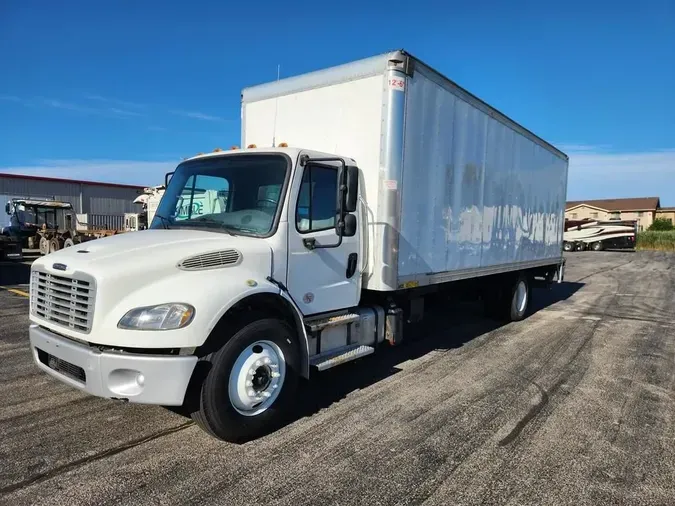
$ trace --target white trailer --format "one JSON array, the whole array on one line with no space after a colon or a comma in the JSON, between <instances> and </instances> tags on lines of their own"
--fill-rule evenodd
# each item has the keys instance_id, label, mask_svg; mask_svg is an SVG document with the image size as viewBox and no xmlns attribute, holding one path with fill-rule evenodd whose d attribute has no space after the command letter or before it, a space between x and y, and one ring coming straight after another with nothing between
<instances>
[{"instance_id":1,"label":"white trailer","mask_svg":"<svg viewBox=\"0 0 675 506\"><path fill-rule=\"evenodd\" d=\"M625 249L635 247L638 228L637 220L610 220L606 221L594 220L566 220L563 238L563 251L582 251L588 249L595 251L601 251L607 248Z\"/></svg>"},{"instance_id":2,"label":"white trailer","mask_svg":"<svg viewBox=\"0 0 675 506\"><path fill-rule=\"evenodd\" d=\"M482 297L490 314L510 322L527 316L533 282L563 281L562 243L568 156L405 52L399 51L243 90L242 99L242 149L214 152L184 160L172 174L149 230L141 234L125 234L47 256L32 265L30 342L38 366L61 380L94 395L142 403L181 406L210 434L226 440L242 441L266 433L280 424L294 401L297 379L370 354L386 343L394 346L404 339L408 324L422 319L425 298L446 293ZM209 211L197 214L192 203L209 194ZM59 285L79 295L59 301ZM145 252L128 263L129 252Z\"/></svg>"}]
</instances>

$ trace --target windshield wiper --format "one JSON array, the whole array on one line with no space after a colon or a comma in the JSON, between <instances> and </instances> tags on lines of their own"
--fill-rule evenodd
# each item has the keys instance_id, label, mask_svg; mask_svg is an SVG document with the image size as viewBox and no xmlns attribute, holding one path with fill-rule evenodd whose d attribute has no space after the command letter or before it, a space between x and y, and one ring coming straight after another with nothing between
<instances>
[{"instance_id":1,"label":"windshield wiper","mask_svg":"<svg viewBox=\"0 0 675 506\"><path fill-rule=\"evenodd\" d=\"M236 236L238 234L234 233L239 231L239 228L229 226L218 220L212 218L204 217L198 217L200 218L189 219L181 223L192 222L197 222L201 224L205 224L217 226L232 236Z\"/></svg>"},{"instance_id":2,"label":"windshield wiper","mask_svg":"<svg viewBox=\"0 0 675 506\"><path fill-rule=\"evenodd\" d=\"M170 221L165 217L161 215L156 213L155 216L159 218L162 225L164 229L168 229L170 228L169 225Z\"/></svg>"}]
</instances>

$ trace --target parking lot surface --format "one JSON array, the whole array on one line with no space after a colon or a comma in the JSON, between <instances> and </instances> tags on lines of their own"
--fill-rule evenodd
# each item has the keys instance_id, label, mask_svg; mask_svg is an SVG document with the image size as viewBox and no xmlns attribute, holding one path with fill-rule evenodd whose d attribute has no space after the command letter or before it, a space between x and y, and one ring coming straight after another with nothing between
<instances>
[{"instance_id":1,"label":"parking lot surface","mask_svg":"<svg viewBox=\"0 0 675 506\"><path fill-rule=\"evenodd\" d=\"M150 504L296 505L483 504L595 505L604 504L675 504L675 255L654 253L586 252L568 254L566 282L549 291L535 290L535 312L524 321L501 326L480 316L479 308L458 306L434 312L422 338L317 376L300 391L297 420L273 434L241 446L212 439L186 419L159 407L126 404L86 396L38 371L28 351L28 298L0 289L0 503L9 505ZM27 268L11 273L6 265L0 266L0 286L27 282Z\"/></svg>"}]
</instances>

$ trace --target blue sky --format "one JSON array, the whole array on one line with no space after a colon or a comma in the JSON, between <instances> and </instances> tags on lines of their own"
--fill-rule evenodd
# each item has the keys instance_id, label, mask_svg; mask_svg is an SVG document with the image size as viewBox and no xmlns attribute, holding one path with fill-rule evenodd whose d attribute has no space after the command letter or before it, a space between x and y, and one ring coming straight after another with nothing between
<instances>
[{"instance_id":1,"label":"blue sky","mask_svg":"<svg viewBox=\"0 0 675 506\"><path fill-rule=\"evenodd\" d=\"M244 87L275 79L280 63L282 78L403 47L571 155L568 199L657 195L664 205L675 205L675 7L673 0L645 0L640 2L566 1L389 2L381 8L347 0L338 3L256 2L172 2L3 0L0 9L0 171L145 184L160 184L163 174L187 155L240 143L240 91Z\"/></svg>"}]
</instances>

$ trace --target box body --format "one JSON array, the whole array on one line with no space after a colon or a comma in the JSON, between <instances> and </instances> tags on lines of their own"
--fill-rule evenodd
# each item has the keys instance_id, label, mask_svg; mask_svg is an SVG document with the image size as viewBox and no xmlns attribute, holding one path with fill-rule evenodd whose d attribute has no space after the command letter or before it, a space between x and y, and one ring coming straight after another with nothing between
<instances>
[{"instance_id":1,"label":"box body","mask_svg":"<svg viewBox=\"0 0 675 506\"><path fill-rule=\"evenodd\" d=\"M393 290L558 263L561 259L568 164L568 156L415 58L399 51L246 89L242 92L242 145L268 146L279 143L354 158L362 172L361 193L367 208L368 262L362 285L369 290Z\"/></svg>"}]
</instances>

